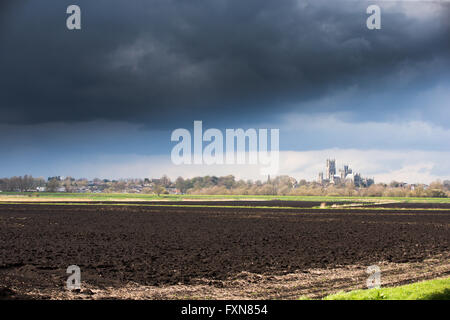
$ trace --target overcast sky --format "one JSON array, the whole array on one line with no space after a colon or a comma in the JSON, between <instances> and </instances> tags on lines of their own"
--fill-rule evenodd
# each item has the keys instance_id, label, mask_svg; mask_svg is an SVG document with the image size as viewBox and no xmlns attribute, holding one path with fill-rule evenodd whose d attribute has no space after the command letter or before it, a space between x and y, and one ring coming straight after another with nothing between
<instances>
[{"instance_id":1,"label":"overcast sky","mask_svg":"<svg viewBox=\"0 0 450 320\"><path fill-rule=\"evenodd\" d=\"M450 179L450 1L405 1L203 0L176 1L166 0L70 0L2 0L0 7L0 176L31 174L35 176L67 175L91 178L97 176L107 178L146 177L231 173L243 178L262 178L256 169L245 166L187 166L176 167L170 163L171 131L180 127L192 130L193 120L202 120L205 128L280 128L281 173L300 178L314 179L328 157L336 158L338 167L347 163L356 171L381 181L429 182L436 179ZM66 7L71 4L80 5L82 12L82 31L69 31L66 27ZM382 8L382 30L368 30L366 8L374 2Z\"/></svg>"}]
</instances>

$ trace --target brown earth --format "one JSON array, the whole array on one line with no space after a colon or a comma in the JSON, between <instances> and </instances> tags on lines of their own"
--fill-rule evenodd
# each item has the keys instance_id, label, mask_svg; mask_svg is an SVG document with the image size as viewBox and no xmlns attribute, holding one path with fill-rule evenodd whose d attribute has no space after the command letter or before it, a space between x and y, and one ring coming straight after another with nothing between
<instances>
[{"instance_id":1,"label":"brown earth","mask_svg":"<svg viewBox=\"0 0 450 320\"><path fill-rule=\"evenodd\" d=\"M104 201L90 200L86 201L76 200L71 201L67 200L62 201L53 199L49 201L46 199L38 199L35 201L28 201L21 199L20 204L36 204L36 202L46 202L54 204L75 204L104 205L109 205L112 203L118 205L134 205L132 204L141 205L162 205L166 206L170 205L185 206L227 206L260 207L290 207L307 208L318 207L321 205L329 206L334 205L349 205L353 203L349 201L329 201L325 202L315 201L301 201L279 200L253 200L249 201L229 200L182 200L178 201L162 200L154 200L124 201L120 200L110 201ZM2 201L3 204L14 203L17 202L10 200L12 201Z\"/></svg>"},{"instance_id":2,"label":"brown earth","mask_svg":"<svg viewBox=\"0 0 450 320\"><path fill-rule=\"evenodd\" d=\"M405 282L415 279L450 275L449 259L450 215L449 210L404 210L400 211L352 209L280 209L184 207L77 205L1 204L0 209L0 287L11 288L19 297L54 298L65 292L66 268L73 263L81 268L83 286L100 297L128 297L113 292L133 292L134 288L139 292L155 290L160 293L133 297L171 298L170 294L163 294L167 288L189 292L189 288L219 288L217 292L229 292L222 297L246 297L244 293L251 289L255 298L296 298L302 291L282 287L282 283L288 283L293 279L301 279L293 287L311 288L303 293L319 296L327 292L326 288L351 288L369 265L379 264L399 275L394 282ZM238 286L241 280L252 285ZM417 267L405 278L412 265ZM272 287L277 293L269 293ZM234 288L227 291L222 288Z\"/></svg>"},{"instance_id":3,"label":"brown earth","mask_svg":"<svg viewBox=\"0 0 450 320\"><path fill-rule=\"evenodd\" d=\"M416 209L450 209L450 203L429 203L411 202L405 203L399 202L395 202L397 203L383 203L375 204L371 205L374 207L391 208L397 208Z\"/></svg>"}]
</instances>

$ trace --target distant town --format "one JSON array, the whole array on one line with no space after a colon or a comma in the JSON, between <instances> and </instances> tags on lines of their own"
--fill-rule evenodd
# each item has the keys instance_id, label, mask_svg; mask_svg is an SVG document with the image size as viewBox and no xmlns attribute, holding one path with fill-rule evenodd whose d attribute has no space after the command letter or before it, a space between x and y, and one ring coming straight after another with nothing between
<instances>
[{"instance_id":1,"label":"distant town","mask_svg":"<svg viewBox=\"0 0 450 320\"><path fill-rule=\"evenodd\" d=\"M84 178L76 179L72 177L56 176L46 178L35 178L30 175L0 179L0 192L20 192L43 193L47 192L70 193L121 193L167 195L193 194L240 195L282 195L315 196L325 195L334 196L363 196L414 197L450 197L450 180L436 181L429 184L413 184L397 181L393 181L388 184L375 182L373 178L364 177L360 174L355 172L349 165L344 165L337 176L336 159L327 159L325 163L325 174L320 171L317 181L308 181L284 175L275 177L268 176L265 181L239 180L232 175L219 177L215 176L196 177L188 179L180 177L173 181L165 175L160 178L130 179L111 180L97 178L90 180Z\"/></svg>"}]
</instances>

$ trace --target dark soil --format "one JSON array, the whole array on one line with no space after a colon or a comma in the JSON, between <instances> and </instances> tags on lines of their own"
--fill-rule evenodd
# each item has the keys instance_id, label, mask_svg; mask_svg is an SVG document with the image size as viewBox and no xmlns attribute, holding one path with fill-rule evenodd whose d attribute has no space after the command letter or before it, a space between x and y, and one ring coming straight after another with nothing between
<instances>
[{"instance_id":1,"label":"dark soil","mask_svg":"<svg viewBox=\"0 0 450 320\"><path fill-rule=\"evenodd\" d=\"M317 207L324 203L327 206L349 204L354 203L349 201L328 201L324 202L316 201L300 201L278 200L256 200L252 201L224 200L207 200L203 201L199 200L179 201L115 201L78 201L51 201L52 204L81 204L102 205L119 204L124 205L128 204L147 205L157 205L166 206L170 205L197 206L238 206L261 207L289 207L308 208ZM31 202L24 201L20 204L36 204L36 202L30 201ZM14 203L14 201L9 201L10 203ZM3 201L4 204L9 202Z\"/></svg>"},{"instance_id":2,"label":"dark soil","mask_svg":"<svg viewBox=\"0 0 450 320\"><path fill-rule=\"evenodd\" d=\"M410 203L392 203L376 204L372 205L373 207L392 208L405 208L409 209L413 208L424 209L450 209L450 203L414 203L408 202Z\"/></svg>"},{"instance_id":3,"label":"dark soil","mask_svg":"<svg viewBox=\"0 0 450 320\"><path fill-rule=\"evenodd\" d=\"M195 278L222 280L236 275L243 271L271 275L278 275L311 268L332 268L347 265L369 266L380 261L397 262L421 261L428 257L448 252L450 236L450 212L443 210L405 210L395 212L358 209L346 210L322 209L284 209L171 207L79 205L2 204L0 208L0 287L15 288L19 287L36 288L63 286L67 278L66 267L75 264L81 268L82 280L97 286L121 286L130 281L145 285L157 285L183 283L188 284Z\"/></svg>"}]
</instances>

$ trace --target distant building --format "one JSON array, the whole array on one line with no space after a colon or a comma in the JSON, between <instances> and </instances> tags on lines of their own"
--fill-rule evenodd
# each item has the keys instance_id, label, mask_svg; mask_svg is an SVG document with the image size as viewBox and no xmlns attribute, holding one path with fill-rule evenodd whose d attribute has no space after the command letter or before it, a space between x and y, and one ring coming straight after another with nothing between
<instances>
[{"instance_id":1,"label":"distant building","mask_svg":"<svg viewBox=\"0 0 450 320\"><path fill-rule=\"evenodd\" d=\"M64 177L60 176L54 176L52 177L48 177L47 181L55 180L59 181L63 181L64 179Z\"/></svg>"},{"instance_id":2,"label":"distant building","mask_svg":"<svg viewBox=\"0 0 450 320\"><path fill-rule=\"evenodd\" d=\"M342 181L344 181L347 177L348 176L351 174L352 174L352 169L350 169L348 165L344 165L344 169L341 169L340 172L340 176Z\"/></svg>"},{"instance_id":3,"label":"distant building","mask_svg":"<svg viewBox=\"0 0 450 320\"><path fill-rule=\"evenodd\" d=\"M332 159L327 159L326 162L326 179L331 182L332 181L334 180L334 177L336 173L335 159L331 160Z\"/></svg>"},{"instance_id":4,"label":"distant building","mask_svg":"<svg viewBox=\"0 0 450 320\"><path fill-rule=\"evenodd\" d=\"M357 187L368 187L374 183L374 178L362 178L359 173L353 173L353 171L348 165L344 165L342 169L339 170L340 175L336 175L336 159L327 159L326 163L325 180L323 172L320 172L318 178L318 183L322 185L333 184L337 185L342 184L349 182L353 183Z\"/></svg>"},{"instance_id":5,"label":"distant building","mask_svg":"<svg viewBox=\"0 0 450 320\"><path fill-rule=\"evenodd\" d=\"M319 179L318 180L319 184L323 184L324 181L323 176L323 172L320 172L319 175Z\"/></svg>"},{"instance_id":6,"label":"distant building","mask_svg":"<svg viewBox=\"0 0 450 320\"><path fill-rule=\"evenodd\" d=\"M181 194L181 191L178 189L174 187L168 187L170 188L166 188L166 191L170 194Z\"/></svg>"}]
</instances>

